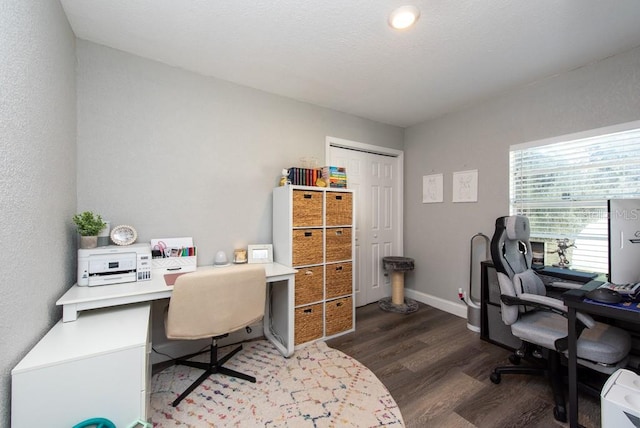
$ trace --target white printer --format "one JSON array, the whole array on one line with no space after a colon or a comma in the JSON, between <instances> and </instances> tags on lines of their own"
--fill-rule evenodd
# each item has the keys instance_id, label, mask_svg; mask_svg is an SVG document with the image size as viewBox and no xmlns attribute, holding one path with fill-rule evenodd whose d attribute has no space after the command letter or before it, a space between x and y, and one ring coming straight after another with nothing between
<instances>
[{"instance_id":1,"label":"white printer","mask_svg":"<svg viewBox=\"0 0 640 428\"><path fill-rule=\"evenodd\" d=\"M624 369L619 369L610 376L603 387L601 393L601 422L602 428L628 428L640 427L640 377L630 370Z\"/></svg>"},{"instance_id":2,"label":"white printer","mask_svg":"<svg viewBox=\"0 0 640 428\"><path fill-rule=\"evenodd\" d=\"M127 246L119 246L113 245L88 249L78 249L78 277L77 282L79 286L93 286L151 280L151 253L149 244L140 243Z\"/></svg>"}]
</instances>

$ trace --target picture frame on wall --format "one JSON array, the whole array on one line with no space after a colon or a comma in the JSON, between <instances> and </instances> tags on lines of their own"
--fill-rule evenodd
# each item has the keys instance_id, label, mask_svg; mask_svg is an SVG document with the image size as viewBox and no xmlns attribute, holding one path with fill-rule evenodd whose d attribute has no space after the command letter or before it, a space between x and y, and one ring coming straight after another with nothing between
<instances>
[{"instance_id":1,"label":"picture frame on wall","mask_svg":"<svg viewBox=\"0 0 640 428\"><path fill-rule=\"evenodd\" d=\"M423 203L439 203L443 202L443 174L441 173L439 174L434 174L423 176Z\"/></svg>"},{"instance_id":2,"label":"picture frame on wall","mask_svg":"<svg viewBox=\"0 0 640 428\"><path fill-rule=\"evenodd\" d=\"M477 202L478 198L478 169L475 170L461 171L453 173L453 187L452 202L456 203Z\"/></svg>"}]
</instances>

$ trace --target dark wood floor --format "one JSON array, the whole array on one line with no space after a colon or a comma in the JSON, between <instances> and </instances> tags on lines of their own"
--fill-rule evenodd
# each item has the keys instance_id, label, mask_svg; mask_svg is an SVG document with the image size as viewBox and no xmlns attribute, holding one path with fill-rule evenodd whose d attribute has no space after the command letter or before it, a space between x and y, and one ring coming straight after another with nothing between
<instances>
[{"instance_id":1,"label":"dark wood floor","mask_svg":"<svg viewBox=\"0 0 640 428\"><path fill-rule=\"evenodd\" d=\"M407 315L385 312L379 309L377 303L357 308L356 332L327 341L330 346L355 358L373 371L386 386L400 407L407 427L540 427L569 426L553 420L553 397L546 380L542 377L521 375L503 376L500 385L492 384L488 377L494 366L509 365L508 358L510 352L500 347L481 340L479 335L466 328L466 320L422 304L417 312ZM600 427L600 406L598 398L586 396L579 399L579 422L587 428Z\"/></svg>"}]
</instances>

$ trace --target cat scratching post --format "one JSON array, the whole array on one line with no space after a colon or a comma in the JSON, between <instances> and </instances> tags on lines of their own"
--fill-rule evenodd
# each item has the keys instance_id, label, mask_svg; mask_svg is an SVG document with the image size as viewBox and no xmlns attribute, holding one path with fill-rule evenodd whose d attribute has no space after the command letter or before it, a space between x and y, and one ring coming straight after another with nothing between
<instances>
[{"instance_id":1,"label":"cat scratching post","mask_svg":"<svg viewBox=\"0 0 640 428\"><path fill-rule=\"evenodd\" d=\"M406 257L389 256L383 258L383 266L384 270L389 271L391 276L392 295L391 298L386 298L379 301L379 306L384 310L402 313L408 313L416 311L418 308L417 302L410 299L405 298L404 293L404 276L405 272L410 271L414 269L414 259Z\"/></svg>"}]
</instances>

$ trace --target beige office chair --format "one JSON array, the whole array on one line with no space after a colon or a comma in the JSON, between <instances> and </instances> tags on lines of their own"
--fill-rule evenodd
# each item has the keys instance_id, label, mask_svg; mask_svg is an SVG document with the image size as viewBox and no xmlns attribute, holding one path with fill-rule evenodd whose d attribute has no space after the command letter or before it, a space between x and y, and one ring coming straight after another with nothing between
<instances>
[{"instance_id":1,"label":"beige office chair","mask_svg":"<svg viewBox=\"0 0 640 428\"><path fill-rule=\"evenodd\" d=\"M202 369L206 371L172 403L175 408L183 399L212 374L219 373L256 383L256 378L224 367L224 363L242 349L242 344L218 361L217 352L217 340L226 336L230 333L248 326L260 320L264 316L266 293L266 280L264 268L260 265L235 265L226 267L191 273L179 276L176 280L165 320L166 335L170 339L193 340L211 337L209 364L187 360L201 353L191 354L175 362L179 364Z\"/></svg>"}]
</instances>

